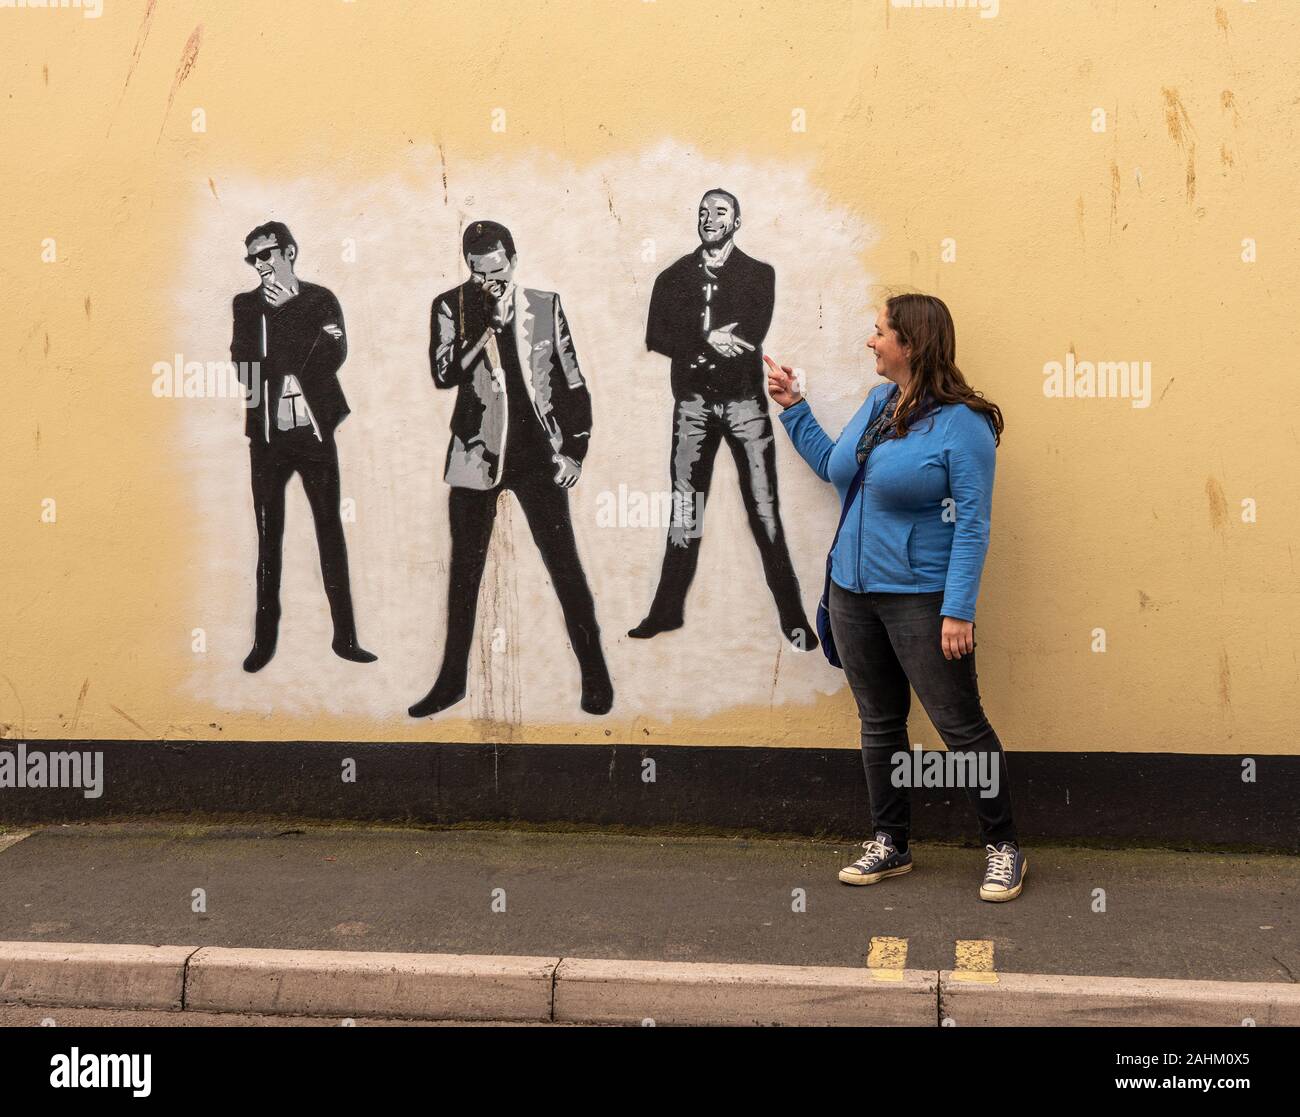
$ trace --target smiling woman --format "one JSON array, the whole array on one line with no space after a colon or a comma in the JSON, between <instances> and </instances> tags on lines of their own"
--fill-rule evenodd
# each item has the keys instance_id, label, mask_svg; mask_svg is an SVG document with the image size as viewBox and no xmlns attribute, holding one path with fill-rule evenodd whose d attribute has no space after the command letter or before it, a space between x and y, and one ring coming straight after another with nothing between
<instances>
[{"instance_id":1,"label":"smiling woman","mask_svg":"<svg viewBox=\"0 0 1300 1117\"><path fill-rule=\"evenodd\" d=\"M874 838L864 842L865 855L839 873L844 884L869 884L911 871L909 782L895 778L908 764L907 718L913 689L950 752L975 753L980 769L994 772L992 781L962 783L978 816L988 859L979 894L984 901L1008 901L1021 894L1027 863L1016 838L1005 759L1000 741L985 717L976 684L974 625L975 607L988 541L996 445L1003 428L1001 411L970 388L957 365L955 329L947 306L933 295L905 294L892 296L880 311L867 345L876 356L877 371L891 383L873 389L837 440L830 438L816 421L789 368L767 358L770 394L784 409L781 419L795 446L817 475L835 485L844 507L828 561L824 603L836 655L851 685L860 714L862 753L872 807Z\"/></svg>"}]
</instances>

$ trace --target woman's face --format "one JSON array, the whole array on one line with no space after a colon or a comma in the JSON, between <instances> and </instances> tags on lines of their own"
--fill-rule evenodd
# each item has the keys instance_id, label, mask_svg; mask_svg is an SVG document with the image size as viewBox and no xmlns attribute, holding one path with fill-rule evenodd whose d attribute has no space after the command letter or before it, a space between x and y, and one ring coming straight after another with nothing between
<instances>
[{"instance_id":1,"label":"woman's face","mask_svg":"<svg viewBox=\"0 0 1300 1117\"><path fill-rule=\"evenodd\" d=\"M899 383L905 382L910 376L910 347L902 345L888 318L886 310L882 308L877 317L874 331L866 344L875 354L878 374L889 380Z\"/></svg>"}]
</instances>

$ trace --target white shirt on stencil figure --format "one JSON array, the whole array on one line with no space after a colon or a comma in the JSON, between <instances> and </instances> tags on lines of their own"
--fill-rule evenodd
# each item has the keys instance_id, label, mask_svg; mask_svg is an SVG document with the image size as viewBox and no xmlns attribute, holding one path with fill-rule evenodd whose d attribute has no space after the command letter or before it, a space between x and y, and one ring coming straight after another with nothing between
<instances>
[{"instance_id":1,"label":"white shirt on stencil figure","mask_svg":"<svg viewBox=\"0 0 1300 1117\"><path fill-rule=\"evenodd\" d=\"M276 422L278 430L285 431L299 427L311 426L318 440L320 436L317 426L303 395L301 387L295 376L291 374L285 376L278 406Z\"/></svg>"}]
</instances>

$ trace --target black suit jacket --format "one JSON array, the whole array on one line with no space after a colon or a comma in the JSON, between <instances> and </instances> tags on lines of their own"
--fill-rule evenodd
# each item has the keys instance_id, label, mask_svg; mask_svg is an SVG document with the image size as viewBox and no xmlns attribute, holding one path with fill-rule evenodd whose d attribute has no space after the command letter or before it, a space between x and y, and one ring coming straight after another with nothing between
<instances>
[{"instance_id":1,"label":"black suit jacket","mask_svg":"<svg viewBox=\"0 0 1300 1117\"><path fill-rule=\"evenodd\" d=\"M251 382L248 370L254 363L260 366L257 405L246 410L246 435L265 441L272 414L267 409L279 401L284 376L292 374L298 379L306 403L319 428L322 439L328 439L350 411L337 376L347 354L346 332L337 340L323 329L329 323L345 329L340 305L334 295L325 287L299 280L299 294L280 307L273 307L263 298L260 288L236 295L233 301L233 333L230 353L246 386Z\"/></svg>"},{"instance_id":2,"label":"black suit jacket","mask_svg":"<svg viewBox=\"0 0 1300 1117\"><path fill-rule=\"evenodd\" d=\"M507 398L504 381L492 371L499 367L486 345L464 369L461 357L473 348L490 323L484 290L471 280L438 296L432 306L429 356L433 381L438 388L458 388L444 477L451 486L487 490L500 481L504 455L511 451L507 441ZM531 405L555 452L581 463L588 451L592 421L591 397L581 372L567 322L558 294L515 286L513 321L494 341L498 359L501 345L515 345Z\"/></svg>"},{"instance_id":3,"label":"black suit jacket","mask_svg":"<svg viewBox=\"0 0 1300 1117\"><path fill-rule=\"evenodd\" d=\"M726 261L711 277L705 272L702 247L675 262L657 277L651 297L646 336L647 348L671 358L671 383L675 399L697 394L712 402L760 398L766 401L762 346L773 316L775 296L775 272L772 266L750 257L734 245ZM755 348L731 359L722 356L706 343L705 310L710 330L737 322L734 333ZM706 282L712 288L706 301Z\"/></svg>"}]
</instances>

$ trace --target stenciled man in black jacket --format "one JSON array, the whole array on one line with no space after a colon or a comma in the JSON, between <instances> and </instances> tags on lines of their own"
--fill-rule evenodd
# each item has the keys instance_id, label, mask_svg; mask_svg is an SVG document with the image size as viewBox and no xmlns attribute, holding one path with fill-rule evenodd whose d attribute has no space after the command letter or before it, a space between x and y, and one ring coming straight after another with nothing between
<instances>
[{"instance_id":1,"label":"stenciled man in black jacket","mask_svg":"<svg viewBox=\"0 0 1300 1117\"><path fill-rule=\"evenodd\" d=\"M766 392L761 347L772 319L775 294L775 269L743 253L733 239L741 224L739 200L727 190L712 189L701 199L698 215L699 249L673 263L657 277L650 302L646 339L647 349L669 357L674 409L671 465L672 515L657 592L647 617L628 635L645 639L683 626L685 598L697 567L704 509L719 445L725 440L736 462L743 502L785 637L803 651L817 646L817 638L805 615L779 512L774 439Z\"/></svg>"},{"instance_id":2,"label":"stenciled man in black jacket","mask_svg":"<svg viewBox=\"0 0 1300 1117\"><path fill-rule=\"evenodd\" d=\"M581 671L581 710L601 716L612 708L613 689L601 646L593 599L577 550L569 509L569 492L580 476L589 445L592 420L591 402L558 294L522 287L515 282L516 248L510 231L495 221L475 221L465 228L461 245L471 278L433 301L429 361L436 388L457 388L444 476L451 489L448 506L451 546L446 643L441 669L430 691L407 712L421 718L444 710L464 699L480 585L501 492L509 488L520 504L562 608L570 641Z\"/></svg>"},{"instance_id":3,"label":"stenciled man in black jacket","mask_svg":"<svg viewBox=\"0 0 1300 1117\"><path fill-rule=\"evenodd\" d=\"M260 287L234 296L231 353L249 392L245 431L249 439L252 490L258 537L255 642L243 665L246 671L257 672L274 656L278 634L286 485L295 471L300 476L313 514L323 580L334 624L333 651L344 659L364 663L378 658L359 645L353 613L345 539L340 513L340 477L334 430L350 411L336 376L348 353L342 311L336 298L328 289L299 279L294 272L299 247L285 224L271 221L254 229L245 240L246 262L258 271Z\"/></svg>"}]
</instances>

